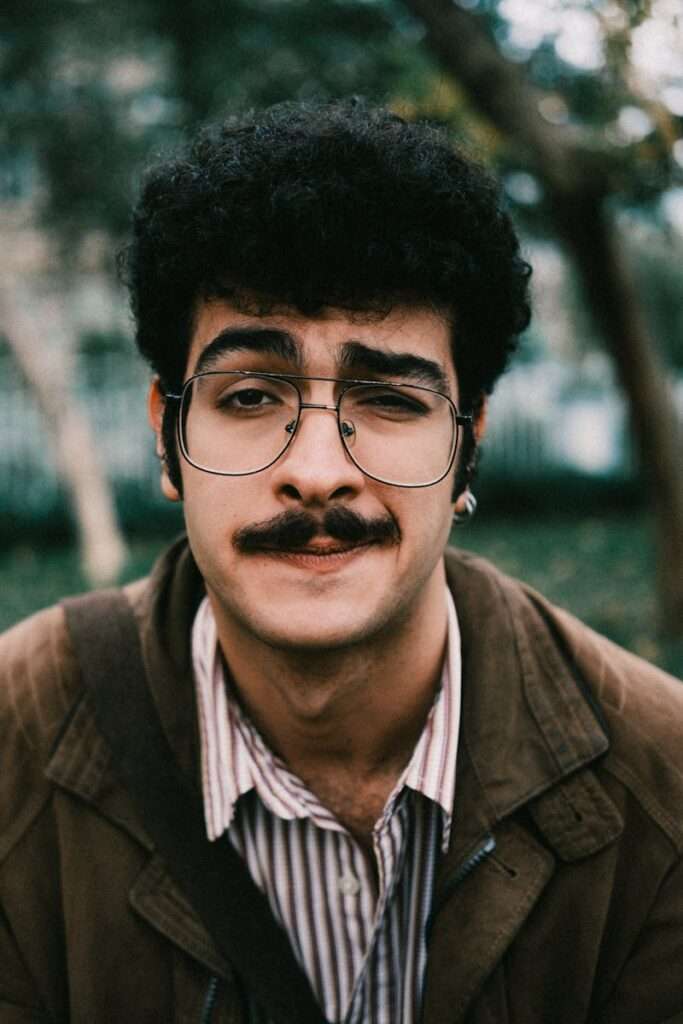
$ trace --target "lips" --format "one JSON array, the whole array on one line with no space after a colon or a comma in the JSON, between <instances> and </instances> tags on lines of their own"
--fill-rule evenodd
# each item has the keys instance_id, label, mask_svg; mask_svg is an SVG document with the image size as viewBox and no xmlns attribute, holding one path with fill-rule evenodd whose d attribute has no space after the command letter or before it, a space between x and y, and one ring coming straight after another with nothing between
<instances>
[{"instance_id":1,"label":"lips","mask_svg":"<svg viewBox=\"0 0 683 1024\"><path fill-rule=\"evenodd\" d=\"M376 542L341 542L337 540L328 542L317 541L300 547L263 547L253 551L252 555L261 555L275 565L287 566L293 571L299 571L314 576L333 575L352 565L370 549L376 547Z\"/></svg>"},{"instance_id":2,"label":"lips","mask_svg":"<svg viewBox=\"0 0 683 1024\"><path fill-rule=\"evenodd\" d=\"M374 542L348 543L341 543L337 540L327 542L320 542L299 547L273 547L265 546L258 550L267 553L285 555L306 555L323 557L344 554L369 547Z\"/></svg>"}]
</instances>

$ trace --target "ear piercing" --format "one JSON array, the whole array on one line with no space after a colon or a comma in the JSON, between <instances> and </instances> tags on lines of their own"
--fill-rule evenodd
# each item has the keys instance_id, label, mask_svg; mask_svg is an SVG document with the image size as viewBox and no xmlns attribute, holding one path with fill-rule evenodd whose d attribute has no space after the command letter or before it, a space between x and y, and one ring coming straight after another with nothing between
<instances>
[{"instance_id":1,"label":"ear piercing","mask_svg":"<svg viewBox=\"0 0 683 1024\"><path fill-rule=\"evenodd\" d=\"M453 523L457 526L464 525L470 521L476 512L477 506L477 501L473 493L468 489L465 494L464 501L464 506L462 511L455 511L453 515Z\"/></svg>"}]
</instances>

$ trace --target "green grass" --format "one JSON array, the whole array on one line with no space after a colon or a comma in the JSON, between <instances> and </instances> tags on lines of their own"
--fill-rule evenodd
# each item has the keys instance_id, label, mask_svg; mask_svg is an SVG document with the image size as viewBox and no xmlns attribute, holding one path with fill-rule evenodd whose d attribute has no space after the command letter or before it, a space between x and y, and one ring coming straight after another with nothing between
<instances>
[{"instance_id":1,"label":"green grass","mask_svg":"<svg viewBox=\"0 0 683 1024\"><path fill-rule=\"evenodd\" d=\"M530 583L553 601L573 612L600 632L677 675L683 676L683 644L664 643L657 635L655 596L653 586L653 544L648 522L642 517L608 516L580 520L479 518L467 527L457 529L452 536L455 543L487 557L505 571ZM87 587L78 568L77 554L72 547L37 548L19 543L0 556L0 628L4 628L33 611ZM133 541L124 579L131 579L144 574L167 541Z\"/></svg>"},{"instance_id":2,"label":"green grass","mask_svg":"<svg viewBox=\"0 0 683 1024\"><path fill-rule=\"evenodd\" d=\"M568 520L548 518L542 520L480 519L454 532L452 542L490 559L505 572L524 580L549 598L616 642L679 676L683 676L683 642L666 641L658 636L656 597L654 586L654 542L649 522L642 516L609 516Z\"/></svg>"},{"instance_id":3,"label":"green grass","mask_svg":"<svg viewBox=\"0 0 683 1024\"><path fill-rule=\"evenodd\" d=\"M69 595L79 593L89 588L80 568L76 545L52 545L40 547L27 543L17 543L0 555L0 578L2 582L0 593L0 630L6 628L20 619ZM167 539L148 540L131 540L128 560L120 582L126 582L146 574L156 557L168 543Z\"/></svg>"}]
</instances>

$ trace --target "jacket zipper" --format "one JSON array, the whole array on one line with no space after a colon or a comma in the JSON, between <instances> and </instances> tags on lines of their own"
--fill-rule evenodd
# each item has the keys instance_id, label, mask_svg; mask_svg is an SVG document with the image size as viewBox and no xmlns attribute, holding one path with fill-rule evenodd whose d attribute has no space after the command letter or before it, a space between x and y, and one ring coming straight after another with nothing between
<instances>
[{"instance_id":1,"label":"jacket zipper","mask_svg":"<svg viewBox=\"0 0 683 1024\"><path fill-rule=\"evenodd\" d=\"M483 840L460 866L445 886L439 902L432 907L425 928L427 943L429 940L434 921L440 909L458 885L495 850L496 844L494 837L489 834ZM209 1024L215 1007L219 978L211 975L200 1019L200 1024Z\"/></svg>"},{"instance_id":2,"label":"jacket zipper","mask_svg":"<svg viewBox=\"0 0 683 1024\"><path fill-rule=\"evenodd\" d=\"M219 978L216 976L211 976L208 986L204 1002L200 1019L200 1024L210 1024L211 1018L215 1007Z\"/></svg>"},{"instance_id":3,"label":"jacket zipper","mask_svg":"<svg viewBox=\"0 0 683 1024\"><path fill-rule=\"evenodd\" d=\"M461 884L468 875L493 853L496 847L496 841L492 835L488 834L461 865L445 885L440 897L439 902L434 904L428 917L425 928L426 941L429 942L435 919L445 903L457 886Z\"/></svg>"}]
</instances>

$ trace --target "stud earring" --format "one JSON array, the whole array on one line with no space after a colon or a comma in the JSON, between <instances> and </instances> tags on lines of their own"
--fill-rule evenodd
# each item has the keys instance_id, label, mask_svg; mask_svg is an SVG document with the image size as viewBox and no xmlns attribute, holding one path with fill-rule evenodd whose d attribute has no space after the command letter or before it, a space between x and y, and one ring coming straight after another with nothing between
<instances>
[{"instance_id":1,"label":"stud earring","mask_svg":"<svg viewBox=\"0 0 683 1024\"><path fill-rule=\"evenodd\" d=\"M465 495L463 511L456 511L453 515L453 521L454 525L459 526L464 525L470 521L476 512L477 506L477 501L473 493L468 489Z\"/></svg>"}]
</instances>

